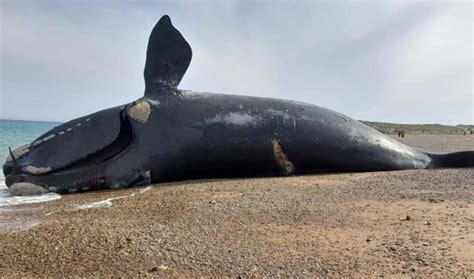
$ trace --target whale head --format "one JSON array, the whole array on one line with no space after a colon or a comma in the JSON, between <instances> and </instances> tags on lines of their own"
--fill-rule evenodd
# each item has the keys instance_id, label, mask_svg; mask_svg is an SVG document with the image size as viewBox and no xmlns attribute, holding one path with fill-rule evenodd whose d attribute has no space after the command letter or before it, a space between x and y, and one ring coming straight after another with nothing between
<instances>
[{"instance_id":1,"label":"whale head","mask_svg":"<svg viewBox=\"0 0 474 279\"><path fill-rule=\"evenodd\" d=\"M116 107L72 120L58 126L39 137L29 144L18 148L12 151L3 166L6 184L11 190L13 185L23 183L22 192L25 192L26 185L30 185L35 194L39 189L33 190L34 186L38 186L49 191L58 192L73 192L79 189L87 190L94 188L100 188L104 186L104 173L108 165L112 163L114 159L131 147L133 140L133 132L131 128L130 119L125 107Z\"/></svg>"},{"instance_id":2,"label":"whale head","mask_svg":"<svg viewBox=\"0 0 474 279\"><path fill-rule=\"evenodd\" d=\"M177 88L190 63L192 55L191 48L179 31L173 26L169 17L165 15L160 19L151 32L146 53L146 60L144 72L145 86L145 95L142 99L124 106L107 109L64 123L41 136L29 144L10 151L10 155L3 167L6 183L10 190L16 189L23 194L28 193L41 193L43 189L54 192L71 192L108 187L114 188L118 187L136 185L150 180L149 170L138 169L136 173L129 175L125 182L107 177L106 172L121 157L137 148L136 134L133 125L145 125L151 112L151 106L179 99L181 93ZM120 171L116 170L117 177Z\"/></svg>"}]
</instances>

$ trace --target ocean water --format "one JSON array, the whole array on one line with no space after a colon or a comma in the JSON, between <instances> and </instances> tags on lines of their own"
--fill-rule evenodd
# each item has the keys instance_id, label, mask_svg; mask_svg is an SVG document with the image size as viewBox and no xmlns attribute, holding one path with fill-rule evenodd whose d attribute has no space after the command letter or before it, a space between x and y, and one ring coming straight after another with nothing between
<instances>
[{"instance_id":1,"label":"ocean water","mask_svg":"<svg viewBox=\"0 0 474 279\"><path fill-rule=\"evenodd\" d=\"M0 164L2 166L9 154L8 147L12 147L12 150L22 145L31 143L35 139L49 130L57 126L62 123L50 122L24 121L10 120L0 120ZM8 189L5 184L3 172L0 172L0 207L5 206L18 204L42 202L59 198L60 196L56 194L50 193L38 196L22 197L12 197L9 193Z\"/></svg>"}]
</instances>

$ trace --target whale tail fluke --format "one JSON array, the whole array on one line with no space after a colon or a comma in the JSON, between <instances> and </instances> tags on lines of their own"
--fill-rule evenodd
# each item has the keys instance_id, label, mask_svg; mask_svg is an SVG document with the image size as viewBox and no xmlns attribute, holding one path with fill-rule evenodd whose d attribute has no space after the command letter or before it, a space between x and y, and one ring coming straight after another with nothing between
<instances>
[{"instance_id":1,"label":"whale tail fluke","mask_svg":"<svg viewBox=\"0 0 474 279\"><path fill-rule=\"evenodd\" d=\"M430 164L429 164L427 168L463 168L474 167L474 151L461 151L463 152L443 153L428 153L432 160Z\"/></svg>"},{"instance_id":2,"label":"whale tail fluke","mask_svg":"<svg viewBox=\"0 0 474 279\"><path fill-rule=\"evenodd\" d=\"M172 25L171 20L168 15L164 15L158 22L153 29L150 35L146 56L146 60L144 72L145 86L145 96L157 98L164 96L171 89L176 89L190 64L192 56L192 49L180 32Z\"/></svg>"}]
</instances>

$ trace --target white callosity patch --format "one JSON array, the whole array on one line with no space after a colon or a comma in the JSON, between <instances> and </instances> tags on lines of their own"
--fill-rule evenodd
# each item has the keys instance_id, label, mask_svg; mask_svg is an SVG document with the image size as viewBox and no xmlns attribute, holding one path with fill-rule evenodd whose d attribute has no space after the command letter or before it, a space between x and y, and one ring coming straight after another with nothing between
<instances>
[{"instance_id":1,"label":"white callosity patch","mask_svg":"<svg viewBox=\"0 0 474 279\"><path fill-rule=\"evenodd\" d=\"M37 167L30 165L25 168L26 172L30 173L31 174L42 174L50 171L53 169L50 167Z\"/></svg>"},{"instance_id":2,"label":"white callosity patch","mask_svg":"<svg viewBox=\"0 0 474 279\"><path fill-rule=\"evenodd\" d=\"M32 144L32 146L36 146L43 143L48 141L54 138L55 136L56 138L56 134L51 134L47 136L42 139L37 141ZM57 134L61 135L65 133L64 132L62 131Z\"/></svg>"},{"instance_id":3,"label":"white callosity patch","mask_svg":"<svg viewBox=\"0 0 474 279\"><path fill-rule=\"evenodd\" d=\"M16 159L20 158L20 157L29 152L29 146L30 145L26 144L19 147L12 151L13 155ZM11 161L11 156L9 155L6 160L6 162Z\"/></svg>"},{"instance_id":4,"label":"white callosity patch","mask_svg":"<svg viewBox=\"0 0 474 279\"><path fill-rule=\"evenodd\" d=\"M204 122L207 124L214 124L218 123L227 125L242 126L246 126L257 125L261 123L263 119L259 116L254 116L246 113L238 112L229 112L231 113L224 114L220 113L211 118L206 119Z\"/></svg>"},{"instance_id":5,"label":"white callosity patch","mask_svg":"<svg viewBox=\"0 0 474 279\"><path fill-rule=\"evenodd\" d=\"M137 121L141 123L146 123L148 120L151 110L150 104L146 101L138 101L137 103L128 109L128 114L130 118Z\"/></svg>"},{"instance_id":6,"label":"white callosity patch","mask_svg":"<svg viewBox=\"0 0 474 279\"><path fill-rule=\"evenodd\" d=\"M147 98L147 103L148 101L151 105L155 106L159 106L160 105L160 101L155 99Z\"/></svg>"},{"instance_id":7,"label":"white callosity patch","mask_svg":"<svg viewBox=\"0 0 474 279\"><path fill-rule=\"evenodd\" d=\"M42 139L43 142L47 142L48 141L56 136L55 134L52 134Z\"/></svg>"},{"instance_id":8,"label":"white callosity patch","mask_svg":"<svg viewBox=\"0 0 474 279\"><path fill-rule=\"evenodd\" d=\"M19 182L21 183L16 183L10 186L9 190L11 195L16 196L24 196L39 195L47 193L48 191L42 187L31 183L23 182Z\"/></svg>"}]
</instances>

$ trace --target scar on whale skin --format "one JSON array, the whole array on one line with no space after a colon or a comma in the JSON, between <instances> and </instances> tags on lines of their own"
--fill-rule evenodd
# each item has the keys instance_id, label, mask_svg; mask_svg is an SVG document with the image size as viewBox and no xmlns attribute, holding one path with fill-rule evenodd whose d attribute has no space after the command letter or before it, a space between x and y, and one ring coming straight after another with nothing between
<instances>
[{"instance_id":1,"label":"scar on whale skin","mask_svg":"<svg viewBox=\"0 0 474 279\"><path fill-rule=\"evenodd\" d=\"M128 113L129 117L137 121L142 123L146 123L150 114L151 110L150 105L148 102L144 101L139 101L133 106L128 109Z\"/></svg>"},{"instance_id":2,"label":"scar on whale skin","mask_svg":"<svg viewBox=\"0 0 474 279\"><path fill-rule=\"evenodd\" d=\"M26 169L27 172L33 174L42 174L50 171L53 169L50 167L36 167L29 165L31 166L27 166Z\"/></svg>"},{"instance_id":3,"label":"scar on whale skin","mask_svg":"<svg viewBox=\"0 0 474 279\"><path fill-rule=\"evenodd\" d=\"M19 147L12 151L13 154L16 159L20 158L21 157L25 154L29 152L29 146L30 145L26 144ZM11 161L12 158L9 154L5 162Z\"/></svg>"},{"instance_id":4,"label":"scar on whale skin","mask_svg":"<svg viewBox=\"0 0 474 279\"><path fill-rule=\"evenodd\" d=\"M276 139L274 139L270 142L272 143L273 151L274 156L278 164L284 173L285 175L289 175L294 172L294 167L293 163L289 160L287 156L284 152L281 145L280 141Z\"/></svg>"}]
</instances>

